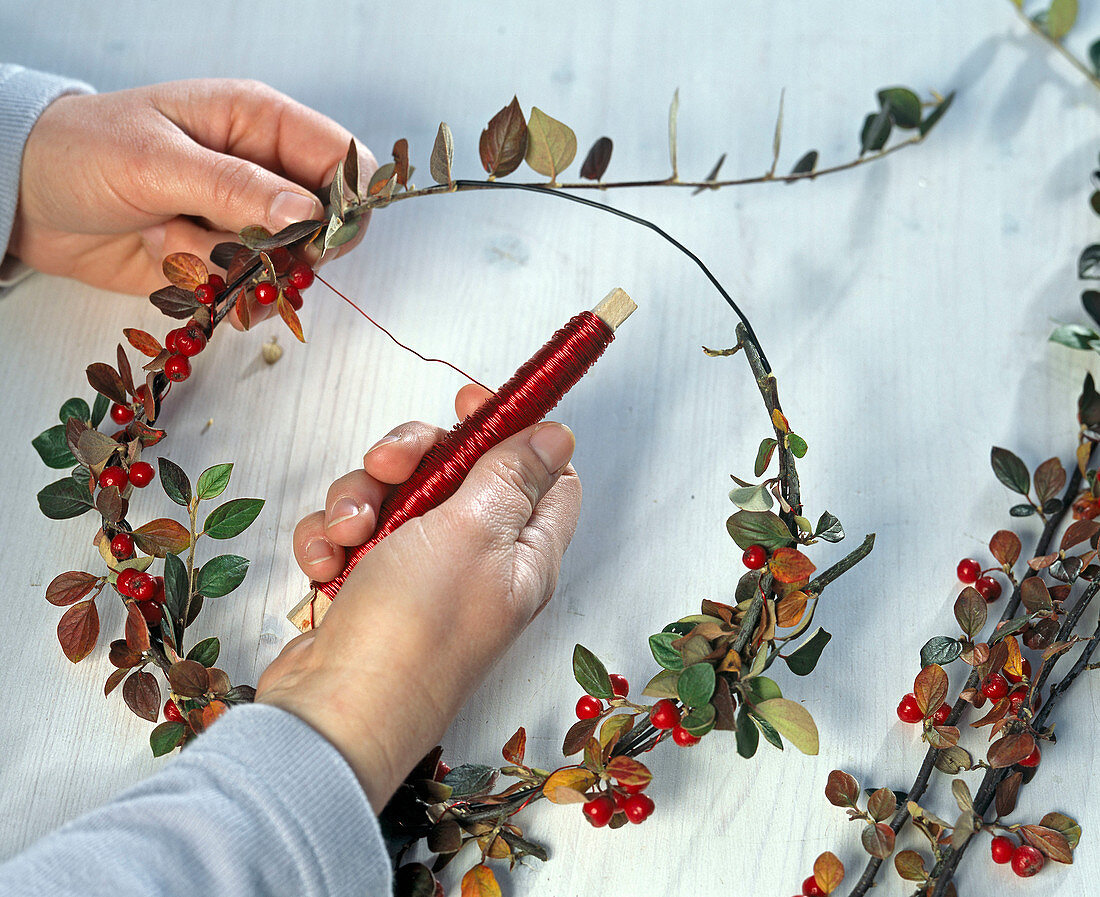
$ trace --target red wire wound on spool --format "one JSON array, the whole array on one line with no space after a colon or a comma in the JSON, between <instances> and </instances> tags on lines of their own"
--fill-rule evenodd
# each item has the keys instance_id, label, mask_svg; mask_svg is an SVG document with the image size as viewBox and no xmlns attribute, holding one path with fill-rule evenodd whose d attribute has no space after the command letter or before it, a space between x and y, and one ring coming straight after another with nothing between
<instances>
[{"instance_id":1,"label":"red wire wound on spool","mask_svg":"<svg viewBox=\"0 0 1100 897\"><path fill-rule=\"evenodd\" d=\"M367 542L351 551L344 571L332 581L311 585L333 599L355 565L371 548L409 519L422 515L454 494L477 460L491 447L542 419L581 378L615 338L612 328L591 311L585 311L572 318L490 398L475 412L457 425L426 454L410 478L394 490L380 507L375 535Z\"/></svg>"}]
</instances>

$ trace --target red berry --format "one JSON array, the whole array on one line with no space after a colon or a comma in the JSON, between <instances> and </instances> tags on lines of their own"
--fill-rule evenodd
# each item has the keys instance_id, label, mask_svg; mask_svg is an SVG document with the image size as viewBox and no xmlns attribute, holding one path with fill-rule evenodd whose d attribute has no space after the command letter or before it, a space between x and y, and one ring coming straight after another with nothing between
<instances>
[{"instance_id":1,"label":"red berry","mask_svg":"<svg viewBox=\"0 0 1100 897\"><path fill-rule=\"evenodd\" d=\"M111 419L118 425L123 426L131 422L134 417L134 412L130 406L116 403L112 405L110 412Z\"/></svg>"},{"instance_id":2,"label":"red berry","mask_svg":"<svg viewBox=\"0 0 1100 897\"><path fill-rule=\"evenodd\" d=\"M162 619L161 607L155 601L138 601L137 606L149 626L157 625Z\"/></svg>"},{"instance_id":3,"label":"red berry","mask_svg":"<svg viewBox=\"0 0 1100 897\"><path fill-rule=\"evenodd\" d=\"M626 697L629 692L629 684L627 679L623 676L619 674L610 674L610 679L614 695L620 697Z\"/></svg>"},{"instance_id":4,"label":"red berry","mask_svg":"<svg viewBox=\"0 0 1100 897\"><path fill-rule=\"evenodd\" d=\"M590 824L596 827L605 826L611 819L616 809L613 799L604 794L585 803L582 809Z\"/></svg>"},{"instance_id":5,"label":"red berry","mask_svg":"<svg viewBox=\"0 0 1100 897\"><path fill-rule=\"evenodd\" d=\"M287 278L291 285L300 290L304 290L310 287L314 280L314 273L311 267L300 262L293 265L288 272Z\"/></svg>"},{"instance_id":6,"label":"red berry","mask_svg":"<svg viewBox=\"0 0 1100 897\"><path fill-rule=\"evenodd\" d=\"M1005 836L997 836L992 839L991 846L992 859L995 863L1002 864L1009 863L1016 848L1016 842Z\"/></svg>"},{"instance_id":7,"label":"red berry","mask_svg":"<svg viewBox=\"0 0 1100 897\"><path fill-rule=\"evenodd\" d=\"M151 600L152 600L160 604L166 603L166 596L164 586L164 578L159 576L154 578L155 592Z\"/></svg>"},{"instance_id":8,"label":"red berry","mask_svg":"<svg viewBox=\"0 0 1100 897\"><path fill-rule=\"evenodd\" d=\"M121 492L127 486L128 478L126 472L123 468L116 466L111 466L104 469L99 478L99 485L101 489L105 489L114 486Z\"/></svg>"},{"instance_id":9,"label":"red berry","mask_svg":"<svg viewBox=\"0 0 1100 897\"><path fill-rule=\"evenodd\" d=\"M817 882L815 876L811 876L804 880L802 888L804 897L825 897L826 893Z\"/></svg>"},{"instance_id":10,"label":"red berry","mask_svg":"<svg viewBox=\"0 0 1100 897\"><path fill-rule=\"evenodd\" d=\"M672 737L674 742L681 747L688 747L696 744L702 739L692 734L677 723L672 730Z\"/></svg>"},{"instance_id":11,"label":"red berry","mask_svg":"<svg viewBox=\"0 0 1100 897\"><path fill-rule=\"evenodd\" d=\"M216 292L214 287L209 283L199 285L195 290L195 296L196 300L205 305L212 305L216 297Z\"/></svg>"},{"instance_id":12,"label":"red berry","mask_svg":"<svg viewBox=\"0 0 1100 897\"><path fill-rule=\"evenodd\" d=\"M165 704L163 710L164 716L167 721L180 722L184 721L180 710L172 699L168 699Z\"/></svg>"},{"instance_id":13,"label":"red berry","mask_svg":"<svg viewBox=\"0 0 1100 897\"><path fill-rule=\"evenodd\" d=\"M437 764L436 772L434 777L435 781L442 781L451 771L451 767L446 763L440 760Z\"/></svg>"},{"instance_id":14,"label":"red berry","mask_svg":"<svg viewBox=\"0 0 1100 897\"><path fill-rule=\"evenodd\" d=\"M622 808L631 823L638 824L644 821L653 811L655 807L653 800L644 794L634 794L625 801Z\"/></svg>"},{"instance_id":15,"label":"red berry","mask_svg":"<svg viewBox=\"0 0 1100 897\"><path fill-rule=\"evenodd\" d=\"M207 340L204 334L200 331L194 332L186 330L178 335L175 341L175 350L178 354L187 358L192 357L200 353L207 346Z\"/></svg>"},{"instance_id":16,"label":"red berry","mask_svg":"<svg viewBox=\"0 0 1100 897\"><path fill-rule=\"evenodd\" d=\"M1035 767L1039 765L1041 758L1041 753L1039 748L1037 745L1032 752L1024 759L1019 761L1018 765L1022 767Z\"/></svg>"},{"instance_id":17,"label":"red berry","mask_svg":"<svg viewBox=\"0 0 1100 897\"><path fill-rule=\"evenodd\" d=\"M1036 848L1029 845L1021 845L1016 847L1011 858L1011 866L1014 872L1020 877L1030 877L1040 872L1046 862L1042 853Z\"/></svg>"},{"instance_id":18,"label":"red berry","mask_svg":"<svg viewBox=\"0 0 1100 897\"><path fill-rule=\"evenodd\" d=\"M128 568L119 572L116 579L116 587L119 593L127 597L133 597L133 591L132 587L134 578L140 572L132 568Z\"/></svg>"},{"instance_id":19,"label":"red berry","mask_svg":"<svg viewBox=\"0 0 1100 897\"><path fill-rule=\"evenodd\" d=\"M1018 714L1020 710L1026 702L1027 694L1027 689L1023 687L1013 690L1009 695L1009 699L1010 709L1013 714Z\"/></svg>"},{"instance_id":20,"label":"red berry","mask_svg":"<svg viewBox=\"0 0 1100 897\"><path fill-rule=\"evenodd\" d=\"M977 560L966 558L958 563L956 571L958 579L965 584L974 584L978 579L981 573L981 567Z\"/></svg>"},{"instance_id":21,"label":"red berry","mask_svg":"<svg viewBox=\"0 0 1100 897\"><path fill-rule=\"evenodd\" d=\"M985 600L989 603L996 601L1000 597L1002 589L1000 583L990 576L983 576L977 580L974 587Z\"/></svg>"},{"instance_id":22,"label":"red berry","mask_svg":"<svg viewBox=\"0 0 1100 897\"><path fill-rule=\"evenodd\" d=\"M185 332L183 328L175 328L166 334L164 342L165 347L169 352L174 353L178 351L176 347L176 339Z\"/></svg>"},{"instance_id":23,"label":"red berry","mask_svg":"<svg viewBox=\"0 0 1100 897\"><path fill-rule=\"evenodd\" d=\"M913 693L908 693L901 700L897 708L897 715L903 722L912 723L920 722L924 716Z\"/></svg>"},{"instance_id":24,"label":"red berry","mask_svg":"<svg viewBox=\"0 0 1100 897\"><path fill-rule=\"evenodd\" d=\"M1030 679L1032 670L1029 660L1025 658L1021 662L1022 675L1011 673L1006 670L1002 673L1009 682L1015 684L1020 682L1024 679Z\"/></svg>"},{"instance_id":25,"label":"red berry","mask_svg":"<svg viewBox=\"0 0 1100 897\"><path fill-rule=\"evenodd\" d=\"M294 310L299 310L303 307L304 301L299 290L290 283L283 288L283 294L289 302Z\"/></svg>"},{"instance_id":26,"label":"red berry","mask_svg":"<svg viewBox=\"0 0 1100 897\"><path fill-rule=\"evenodd\" d=\"M137 461L130 466L129 473L129 482L136 487L142 488L148 485L153 479L155 474L154 469L149 463L142 461Z\"/></svg>"},{"instance_id":27,"label":"red berry","mask_svg":"<svg viewBox=\"0 0 1100 897\"><path fill-rule=\"evenodd\" d=\"M262 305L269 305L276 301L278 294L278 288L272 283L266 281L257 284L254 291L257 302Z\"/></svg>"},{"instance_id":28,"label":"red berry","mask_svg":"<svg viewBox=\"0 0 1100 897\"><path fill-rule=\"evenodd\" d=\"M119 533L111 539L110 546L112 554L117 560L123 560L131 557L134 552L134 541L132 537L129 533Z\"/></svg>"},{"instance_id":29,"label":"red berry","mask_svg":"<svg viewBox=\"0 0 1100 897\"><path fill-rule=\"evenodd\" d=\"M225 289L226 284L224 278L217 274L211 274L208 278L207 282L215 291L219 293Z\"/></svg>"},{"instance_id":30,"label":"red berry","mask_svg":"<svg viewBox=\"0 0 1100 897\"><path fill-rule=\"evenodd\" d=\"M590 695L585 695L578 700L575 710L578 719L591 719L599 716L603 709L602 701Z\"/></svg>"},{"instance_id":31,"label":"red berry","mask_svg":"<svg viewBox=\"0 0 1100 897\"><path fill-rule=\"evenodd\" d=\"M1008 683L1006 679L999 674L993 674L985 679L981 686L981 692L987 698L993 701L997 701L1004 697L1008 694Z\"/></svg>"},{"instance_id":32,"label":"red berry","mask_svg":"<svg viewBox=\"0 0 1100 897\"><path fill-rule=\"evenodd\" d=\"M181 382L187 379L191 373L191 365L187 358L180 354L173 354L165 361L164 368L164 373L169 380L176 382Z\"/></svg>"},{"instance_id":33,"label":"red berry","mask_svg":"<svg viewBox=\"0 0 1100 897\"><path fill-rule=\"evenodd\" d=\"M660 699L650 712L650 722L657 730L665 730L674 728L680 721L680 712L673 701L669 699Z\"/></svg>"},{"instance_id":34,"label":"red berry","mask_svg":"<svg viewBox=\"0 0 1100 897\"><path fill-rule=\"evenodd\" d=\"M951 708L947 703L943 703L935 712L933 715L932 720L935 725L942 726L946 724Z\"/></svg>"},{"instance_id":35,"label":"red berry","mask_svg":"<svg viewBox=\"0 0 1100 897\"><path fill-rule=\"evenodd\" d=\"M152 600L156 592L156 586L152 576L143 572L138 572L130 581L130 591L132 596L140 602L146 602Z\"/></svg>"},{"instance_id":36,"label":"red berry","mask_svg":"<svg viewBox=\"0 0 1100 897\"><path fill-rule=\"evenodd\" d=\"M767 562L767 551L760 545L751 545L744 553L743 558L743 562L746 567L752 570L762 569Z\"/></svg>"}]
</instances>

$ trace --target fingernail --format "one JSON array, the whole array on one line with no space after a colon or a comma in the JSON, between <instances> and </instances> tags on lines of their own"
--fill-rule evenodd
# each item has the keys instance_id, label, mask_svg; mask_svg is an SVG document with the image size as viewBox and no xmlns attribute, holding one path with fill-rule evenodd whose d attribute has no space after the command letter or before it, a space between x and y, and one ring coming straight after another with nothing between
<instances>
[{"instance_id":1,"label":"fingernail","mask_svg":"<svg viewBox=\"0 0 1100 897\"><path fill-rule=\"evenodd\" d=\"M368 449L367 454L368 454L383 446L395 443L401 441L403 437L399 434L391 434L381 439Z\"/></svg>"},{"instance_id":2,"label":"fingernail","mask_svg":"<svg viewBox=\"0 0 1100 897\"><path fill-rule=\"evenodd\" d=\"M575 436L568 427L557 423L544 423L533 432L529 440L530 446L550 473L556 473L571 459L575 445Z\"/></svg>"},{"instance_id":3,"label":"fingernail","mask_svg":"<svg viewBox=\"0 0 1100 897\"><path fill-rule=\"evenodd\" d=\"M287 191L278 194L272 202L269 212L269 222L276 231L280 230L291 224L299 221L318 218L321 213L321 207L319 201L315 198L298 193Z\"/></svg>"},{"instance_id":4,"label":"fingernail","mask_svg":"<svg viewBox=\"0 0 1100 897\"><path fill-rule=\"evenodd\" d=\"M361 513L361 509L354 501L349 498L342 498L335 503L331 511L326 526L331 527L357 516Z\"/></svg>"},{"instance_id":5,"label":"fingernail","mask_svg":"<svg viewBox=\"0 0 1100 897\"><path fill-rule=\"evenodd\" d=\"M151 256L158 259L164 255L164 247L167 228L166 224L160 224L146 228L141 231L141 238L147 250Z\"/></svg>"},{"instance_id":6,"label":"fingernail","mask_svg":"<svg viewBox=\"0 0 1100 897\"><path fill-rule=\"evenodd\" d=\"M307 544L303 552L303 559L306 564L313 565L332 559L335 555L334 546L325 539L321 537L317 537Z\"/></svg>"}]
</instances>

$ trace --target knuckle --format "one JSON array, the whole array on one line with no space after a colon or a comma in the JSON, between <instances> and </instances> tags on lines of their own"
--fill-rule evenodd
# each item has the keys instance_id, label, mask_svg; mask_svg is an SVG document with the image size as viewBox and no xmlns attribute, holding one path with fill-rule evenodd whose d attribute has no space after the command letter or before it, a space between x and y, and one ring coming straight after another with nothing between
<instances>
[{"instance_id":1,"label":"knuckle","mask_svg":"<svg viewBox=\"0 0 1100 897\"><path fill-rule=\"evenodd\" d=\"M212 174L212 184L215 197L227 208L233 208L245 203L250 192L258 182L259 176L257 168L244 160L228 156L222 156L214 162Z\"/></svg>"}]
</instances>

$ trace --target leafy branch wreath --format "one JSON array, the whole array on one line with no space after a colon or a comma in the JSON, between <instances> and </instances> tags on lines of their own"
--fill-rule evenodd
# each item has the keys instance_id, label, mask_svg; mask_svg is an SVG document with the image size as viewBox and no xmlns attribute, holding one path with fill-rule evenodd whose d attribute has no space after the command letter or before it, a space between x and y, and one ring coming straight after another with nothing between
<instances>
[{"instance_id":1,"label":"leafy branch wreath","mask_svg":"<svg viewBox=\"0 0 1100 897\"><path fill-rule=\"evenodd\" d=\"M160 340L143 330L124 329L126 341L147 359L136 372L120 342L115 365L99 362L86 368L95 402L69 398L60 409L59 420L32 441L46 466L72 472L38 492L39 507L49 519L72 518L94 510L101 519L95 538L105 572L63 572L47 586L46 601L66 609L56 629L63 652L75 664L90 654L101 635L96 599L113 591L127 608L123 635L110 643L106 697L120 685L124 702L135 714L155 724L149 742L155 757L183 747L232 705L252 701L256 691L219 669L220 641L212 636L187 647L186 634L206 602L227 596L243 583L250 561L232 553L196 561L201 540L221 541L239 536L262 512L262 498L239 497L216 503L231 483L232 463L213 464L193 479L162 454L155 469L141 456L167 436L159 425L165 398L191 375L191 363L233 309L247 330L257 305L272 305L297 339L305 342L299 311L316 272L301 258L343 245L357 234L367 212L413 197L487 189L516 189L557 196L617 215L653 230L693 260L740 319L733 348L703 351L720 358L743 350L769 416L772 432L760 442L752 481L738 479L729 497L738 508L726 524L748 567L730 604L703 600L698 613L683 616L648 638L659 670L641 692L655 704L632 701L628 684L581 644L573 652L573 672L584 693L562 747L567 763L549 771L526 763L523 727L503 745L504 767L468 763L449 770L438 747L419 763L380 816L397 872L398 894L441 894L435 875L470 843L480 849L480 860L462 877L462 894L500 894L489 860L547 859L544 848L526 839L512 817L536 799L581 804L589 823L614 827L643 821L655 808L645 790L653 774L638 758L666 740L689 747L713 730L734 731L738 754L752 758L761 738L781 749L785 740L808 754L817 753L818 732L810 714L765 673L780 659L799 677L811 673L831 635L821 627L808 634L823 589L871 552L873 536L820 574L802 548L845 538L839 519L825 511L814 524L804 515L796 463L808 450L805 439L793 431L780 405L776 379L746 316L701 260L653 222L578 195L576 191L634 187L687 187L697 191L756 183L793 183L867 164L922 141L951 105L953 94L924 103L908 88L879 90L878 107L863 120L856 159L819 170L816 150L803 154L788 175L777 175L783 123L781 100L770 168L761 176L719 180L724 154L704 180L680 180L677 163L677 94L669 111L670 177L656 180L605 182L613 144L606 136L595 142L580 168L581 182L558 183L577 153L574 131L535 107L526 118L516 98L489 120L478 145L487 180L462 180L452 177L453 136L441 123L429 162L434 185L418 189L412 183L407 140L395 142L392 161L378 168L362 188L354 141L331 182L326 220L297 222L276 234L251 226L210 254L218 275L195 255L174 252L163 261L168 285L149 298L168 317L187 321ZM134 494L158 476L165 495L187 511L187 525L163 516L134 527L127 519ZM550 181L541 183L499 181L524 163ZM421 839L436 857L432 865L404 861ZM300 629L321 621L311 613L290 615ZM98 429L108 414L119 429L109 434ZM164 675L170 692L164 705L156 670ZM516 780L494 792L499 774ZM887 145L898 130L912 135ZM148 572L162 560L161 576Z\"/></svg>"}]
</instances>

